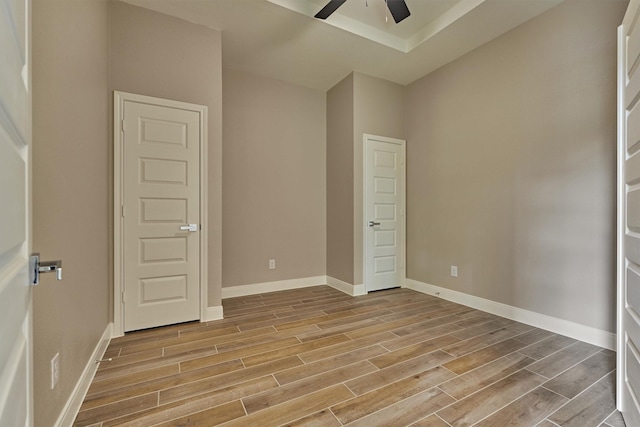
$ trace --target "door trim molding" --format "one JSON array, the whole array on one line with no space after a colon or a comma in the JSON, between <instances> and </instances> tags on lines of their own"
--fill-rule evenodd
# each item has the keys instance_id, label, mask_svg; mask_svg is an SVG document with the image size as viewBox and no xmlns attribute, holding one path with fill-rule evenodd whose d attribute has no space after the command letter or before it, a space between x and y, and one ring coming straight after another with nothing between
<instances>
[{"instance_id":1,"label":"door trim molding","mask_svg":"<svg viewBox=\"0 0 640 427\"><path fill-rule=\"evenodd\" d=\"M207 127L208 107L199 105L118 91L114 91L113 156L113 299L113 337L118 337L124 335L124 313L122 300L123 286L123 275L122 246L124 242L122 222L123 188L122 171L123 161L122 157L123 131L122 126L125 102L130 101L183 109L197 112L200 116L200 226L200 320L206 319L208 311L208 277L207 258L208 226L207 222L208 214L208 175L207 148L208 144L207 133Z\"/></svg>"},{"instance_id":2,"label":"door trim molding","mask_svg":"<svg viewBox=\"0 0 640 427\"><path fill-rule=\"evenodd\" d=\"M388 143L399 145L402 147L403 154L402 163L403 167L401 176L402 184L402 191L400 197L402 201L403 209L400 218L400 235L402 239L402 244L400 247L401 257L399 265L400 270L400 286L404 288L406 279L406 179L406 141L394 138L378 136L364 133L363 135L362 174L363 178L362 193L362 199L363 203L362 210L362 278L365 295L367 292L367 262L368 258L367 237L368 220L367 213L367 144L369 140L373 140Z\"/></svg>"}]
</instances>

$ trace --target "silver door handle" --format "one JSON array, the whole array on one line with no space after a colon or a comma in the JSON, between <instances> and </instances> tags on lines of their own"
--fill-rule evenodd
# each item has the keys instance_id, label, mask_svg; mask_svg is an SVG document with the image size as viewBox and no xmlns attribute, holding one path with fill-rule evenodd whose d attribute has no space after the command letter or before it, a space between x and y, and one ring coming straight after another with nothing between
<instances>
[{"instance_id":1,"label":"silver door handle","mask_svg":"<svg viewBox=\"0 0 640 427\"><path fill-rule=\"evenodd\" d=\"M380 222L369 221L369 224L368 222L369 227L371 227L380 225Z\"/></svg>"},{"instance_id":2,"label":"silver door handle","mask_svg":"<svg viewBox=\"0 0 640 427\"><path fill-rule=\"evenodd\" d=\"M62 260L48 261L40 261L39 253L34 253L30 258L30 280L32 285L39 285L39 275L43 273L56 272L56 279L61 282L62 278Z\"/></svg>"},{"instance_id":3,"label":"silver door handle","mask_svg":"<svg viewBox=\"0 0 640 427\"><path fill-rule=\"evenodd\" d=\"M194 232L198 230L198 224L187 224L189 225L180 226L180 230L183 231L187 231Z\"/></svg>"}]
</instances>

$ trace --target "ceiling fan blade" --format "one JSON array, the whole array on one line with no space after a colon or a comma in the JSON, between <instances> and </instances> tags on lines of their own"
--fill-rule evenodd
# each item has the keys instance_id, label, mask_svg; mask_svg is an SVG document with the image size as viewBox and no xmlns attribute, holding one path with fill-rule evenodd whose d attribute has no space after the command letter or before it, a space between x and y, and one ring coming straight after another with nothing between
<instances>
[{"instance_id":1,"label":"ceiling fan blade","mask_svg":"<svg viewBox=\"0 0 640 427\"><path fill-rule=\"evenodd\" d=\"M387 4L390 11L396 23L398 23L410 16L410 12L404 0L387 0Z\"/></svg>"},{"instance_id":2,"label":"ceiling fan blade","mask_svg":"<svg viewBox=\"0 0 640 427\"><path fill-rule=\"evenodd\" d=\"M319 11L314 17L317 18L322 19L326 19L339 7L347 0L330 0L328 4L324 6L324 8Z\"/></svg>"}]
</instances>

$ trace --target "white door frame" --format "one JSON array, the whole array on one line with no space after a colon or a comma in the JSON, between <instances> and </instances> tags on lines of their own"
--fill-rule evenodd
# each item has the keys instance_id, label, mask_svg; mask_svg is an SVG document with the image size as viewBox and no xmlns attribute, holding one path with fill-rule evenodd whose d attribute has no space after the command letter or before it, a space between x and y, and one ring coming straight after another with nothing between
<instances>
[{"instance_id":1,"label":"white door frame","mask_svg":"<svg viewBox=\"0 0 640 427\"><path fill-rule=\"evenodd\" d=\"M640 421L640 412L635 389L640 381L636 369L629 370L628 366L636 364L639 357L631 336L637 341L639 333L635 312L637 304L633 289L628 293L629 273L636 275L636 268L631 268L630 258L637 263L638 255L637 233L628 229L628 215L630 208L634 210L633 202L627 203L627 195L638 190L633 178L637 175L637 164L640 153L628 146L629 137L636 138L637 128L628 129L630 115L628 103L635 99L639 91L637 69L634 78L629 79L629 59L637 60L639 53L639 24L636 17L640 14L640 0L631 0L621 25L618 29L618 90L617 99L618 128L617 189L618 207L617 230L617 379L616 383L617 408L622 414L628 426L638 425ZM638 108L637 101L631 110ZM629 157L629 151L635 152ZM637 288L637 282L631 285ZM628 188L633 185L633 190ZM628 165L631 169L630 175Z\"/></svg>"},{"instance_id":2,"label":"white door frame","mask_svg":"<svg viewBox=\"0 0 640 427\"><path fill-rule=\"evenodd\" d=\"M365 133L363 136L363 166L362 170L363 176L363 182L362 189L363 193L362 224L362 243L363 249L362 276L364 285L365 293L367 292L367 268L370 261L368 257L367 238L368 225L367 206L367 145L369 140L373 140L383 142L400 145L403 149L403 157L401 160L403 166L400 178L402 183L402 190L400 196L403 205L403 209L399 216L398 227L398 231L403 242L400 246L399 267L401 270L400 279L401 281L400 286L405 288L406 282L406 141L399 139L374 135Z\"/></svg>"},{"instance_id":3,"label":"white door frame","mask_svg":"<svg viewBox=\"0 0 640 427\"><path fill-rule=\"evenodd\" d=\"M617 220L616 235L617 263L616 267L617 297L616 305L617 311L616 360L616 406L619 411L623 411L624 374L625 359L624 355L625 347L623 328L624 309L625 299L624 292L625 288L624 284L625 280L626 266L624 251L624 239L626 228L626 187L624 174L626 143L625 138L626 130L625 109L623 100L626 80L626 58L623 41L625 36L623 27L619 26L617 34L617 67L617 175Z\"/></svg>"},{"instance_id":4,"label":"white door frame","mask_svg":"<svg viewBox=\"0 0 640 427\"><path fill-rule=\"evenodd\" d=\"M123 149L124 135L123 131L124 103L128 101L175 108L197 112L200 116L200 227L200 320L205 319L208 305L207 268L207 236L208 232L207 223L208 214L207 191L207 107L199 105L128 93L114 90L114 168L113 179L114 203L113 207L114 223L114 255L113 316L114 322L113 337L124 336L123 283L123 247L124 241L122 220L123 192Z\"/></svg>"}]
</instances>

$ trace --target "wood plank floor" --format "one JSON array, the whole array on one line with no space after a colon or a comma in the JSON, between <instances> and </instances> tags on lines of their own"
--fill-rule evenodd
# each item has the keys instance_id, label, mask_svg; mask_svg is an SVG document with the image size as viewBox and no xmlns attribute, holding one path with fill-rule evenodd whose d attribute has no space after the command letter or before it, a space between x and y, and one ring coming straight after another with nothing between
<instances>
[{"instance_id":1,"label":"wood plank floor","mask_svg":"<svg viewBox=\"0 0 640 427\"><path fill-rule=\"evenodd\" d=\"M325 285L302 289L223 300L225 320L206 323L190 323L131 333L112 341L105 356L113 360L101 364L75 422L74 426L282 426L484 426L540 426L619 427L625 425L615 407L615 352L406 289L395 289L353 298Z\"/></svg>"}]
</instances>

